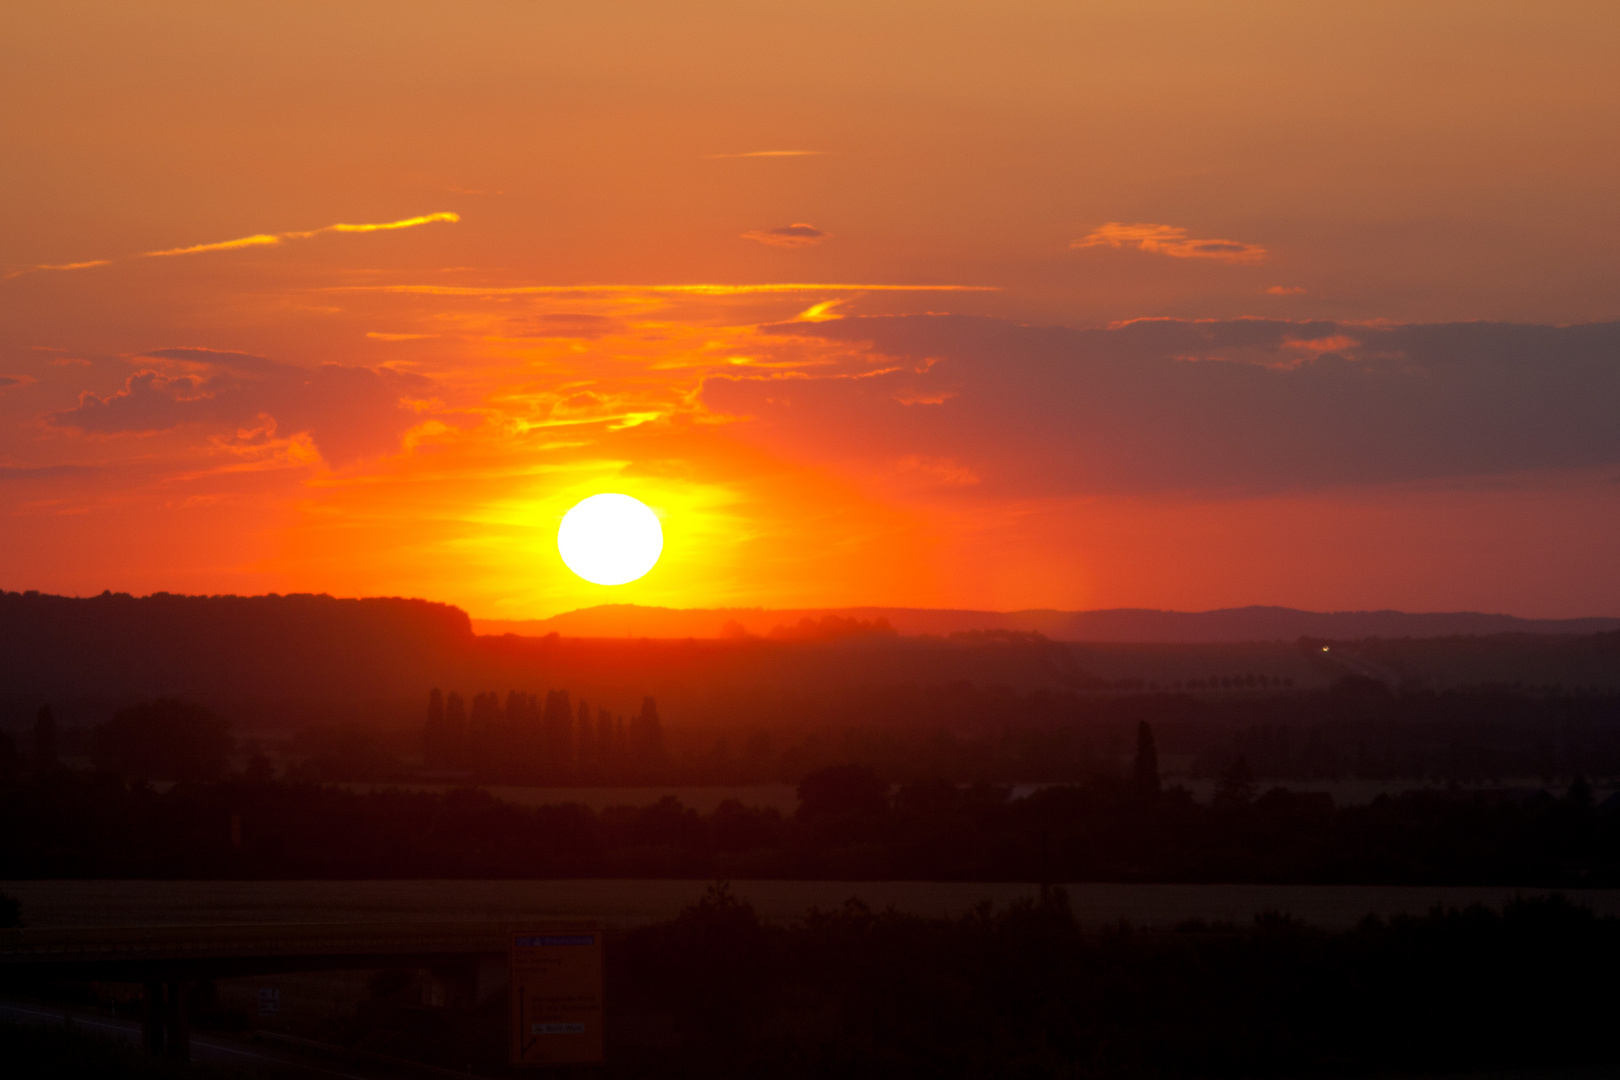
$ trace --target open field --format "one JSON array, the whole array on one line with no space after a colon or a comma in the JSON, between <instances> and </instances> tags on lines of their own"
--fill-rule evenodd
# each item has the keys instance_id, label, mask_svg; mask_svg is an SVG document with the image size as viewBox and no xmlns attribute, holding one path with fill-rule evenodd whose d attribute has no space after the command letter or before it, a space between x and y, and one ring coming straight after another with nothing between
<instances>
[{"instance_id":1,"label":"open field","mask_svg":"<svg viewBox=\"0 0 1620 1080\"><path fill-rule=\"evenodd\" d=\"M530 920L548 917L594 917L612 925L635 925L669 918L700 897L709 883L689 880L404 881L91 881L6 881L0 888L20 898L25 924L36 927L317 922ZM1166 929L1188 919L1248 921L1258 912L1280 911L1325 928L1346 928L1368 914L1424 913L1434 906L1499 905L1517 896L1541 892L1514 888L1164 884L1073 884L1065 886L1080 923L1096 928L1125 919L1138 926ZM792 920L814 907L833 908L854 897L877 909L887 907L924 915L958 915L986 899L1001 905L1036 895L1032 884L798 881L737 881L731 888L769 920ZM1620 915L1620 890L1585 890L1572 898L1602 914Z\"/></svg>"}]
</instances>

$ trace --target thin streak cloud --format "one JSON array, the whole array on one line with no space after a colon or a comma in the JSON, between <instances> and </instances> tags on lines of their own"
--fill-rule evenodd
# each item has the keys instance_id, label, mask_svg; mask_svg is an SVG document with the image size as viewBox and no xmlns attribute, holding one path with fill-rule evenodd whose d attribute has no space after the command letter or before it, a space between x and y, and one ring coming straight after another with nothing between
<instances>
[{"instance_id":1,"label":"thin streak cloud","mask_svg":"<svg viewBox=\"0 0 1620 1080\"><path fill-rule=\"evenodd\" d=\"M158 258L226 251L255 247L278 246L287 240L312 238L325 233L364 233L396 230L436 223L456 223L461 219L455 212L436 212L390 222L376 223L339 223L315 229L266 234L257 234L229 240L138 253L128 258ZM7 279L31 272L46 270L75 270L108 265L115 260L102 259L65 264L43 264L6 274Z\"/></svg>"},{"instance_id":2,"label":"thin streak cloud","mask_svg":"<svg viewBox=\"0 0 1620 1080\"><path fill-rule=\"evenodd\" d=\"M291 236L302 237L312 236L317 233L327 231L355 233L396 230L439 222L452 223L459 222L460 216L453 212L438 212L385 223L371 223L353 224L339 223L325 228L303 233L287 234Z\"/></svg>"},{"instance_id":3,"label":"thin streak cloud","mask_svg":"<svg viewBox=\"0 0 1620 1080\"><path fill-rule=\"evenodd\" d=\"M324 233L363 233L403 229L440 222L451 223L459 222L459 215L452 212L438 212L385 223L339 223L311 230L291 231L274 234L261 234L220 242L142 253L138 257L164 257L263 246L276 246L286 240L311 238Z\"/></svg>"},{"instance_id":4,"label":"thin streak cloud","mask_svg":"<svg viewBox=\"0 0 1620 1080\"><path fill-rule=\"evenodd\" d=\"M828 152L809 150L772 150L736 153L729 153L709 155L709 159L762 158L799 157L814 156L826 156Z\"/></svg>"},{"instance_id":5,"label":"thin streak cloud","mask_svg":"<svg viewBox=\"0 0 1620 1080\"><path fill-rule=\"evenodd\" d=\"M279 245L287 235L313 235L305 232L305 234L258 234L231 240L142 253L136 256L141 258L164 257L232 250L258 246L272 246Z\"/></svg>"},{"instance_id":6,"label":"thin streak cloud","mask_svg":"<svg viewBox=\"0 0 1620 1080\"><path fill-rule=\"evenodd\" d=\"M65 264L43 265L31 268L37 270L75 270L107 265L112 260L91 260L81 262ZM26 270L6 275L6 277L12 277Z\"/></svg>"}]
</instances>

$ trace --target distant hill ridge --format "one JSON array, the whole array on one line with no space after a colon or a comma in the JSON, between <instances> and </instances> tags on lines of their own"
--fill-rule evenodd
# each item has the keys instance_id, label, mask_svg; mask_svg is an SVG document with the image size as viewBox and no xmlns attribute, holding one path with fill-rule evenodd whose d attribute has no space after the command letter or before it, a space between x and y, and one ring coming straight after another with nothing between
<instances>
[{"instance_id":1,"label":"distant hill ridge","mask_svg":"<svg viewBox=\"0 0 1620 1080\"><path fill-rule=\"evenodd\" d=\"M1055 640L1084 642L1222 643L1290 641L1303 637L1343 640L1371 638L1425 638L1505 634L1587 634L1620 630L1620 618L1527 619L1509 615L1477 613L1410 613L1393 610L1318 612L1271 606L1254 606L1194 612L1126 608L1086 611L1037 609L1009 612L917 608L853 607L814 609L721 608L685 609L618 604L581 609L538 620L472 620L473 630L480 634L559 635L581 637L720 638L745 634L764 637L774 629L833 616L865 622L884 620L902 636L994 630L1035 631Z\"/></svg>"}]
</instances>

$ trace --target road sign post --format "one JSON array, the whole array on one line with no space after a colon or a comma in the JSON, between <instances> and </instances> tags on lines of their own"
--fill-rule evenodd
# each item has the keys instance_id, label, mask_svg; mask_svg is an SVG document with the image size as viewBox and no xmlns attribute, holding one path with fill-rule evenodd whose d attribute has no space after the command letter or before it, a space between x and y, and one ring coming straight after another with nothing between
<instances>
[{"instance_id":1,"label":"road sign post","mask_svg":"<svg viewBox=\"0 0 1620 1080\"><path fill-rule=\"evenodd\" d=\"M513 934L511 950L512 1064L522 1066L603 1064L605 1055L602 933L595 923L558 924Z\"/></svg>"}]
</instances>

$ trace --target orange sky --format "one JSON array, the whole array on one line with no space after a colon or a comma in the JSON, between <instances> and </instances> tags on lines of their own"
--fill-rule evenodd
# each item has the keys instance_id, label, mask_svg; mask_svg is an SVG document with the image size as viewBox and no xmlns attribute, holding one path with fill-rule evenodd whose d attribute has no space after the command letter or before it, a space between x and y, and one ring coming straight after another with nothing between
<instances>
[{"instance_id":1,"label":"orange sky","mask_svg":"<svg viewBox=\"0 0 1620 1080\"><path fill-rule=\"evenodd\" d=\"M1454 4L815 4L51 4L10 15L0 54L0 140L0 587L74 593L319 591L428 596L494 619L537 616L608 600L678 605L1212 608L1262 602L1314 608L1479 609L1549 617L1620 613L1620 443L1619 208L1620 8L1474 1ZM609 589L580 582L557 559L555 525L574 500L601 490L636 494L664 519L665 559L641 582Z\"/></svg>"}]
</instances>

